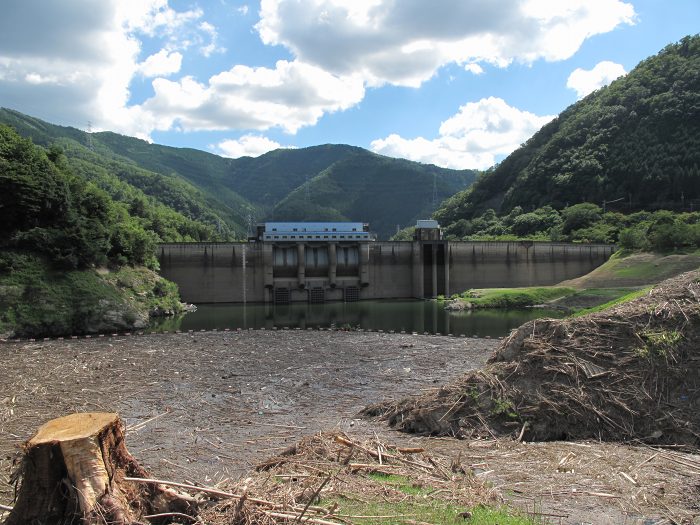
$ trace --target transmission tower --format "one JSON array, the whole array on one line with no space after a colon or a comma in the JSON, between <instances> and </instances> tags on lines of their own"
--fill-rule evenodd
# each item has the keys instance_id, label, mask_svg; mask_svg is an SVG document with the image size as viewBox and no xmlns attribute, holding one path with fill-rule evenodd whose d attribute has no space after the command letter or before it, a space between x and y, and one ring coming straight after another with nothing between
<instances>
[{"instance_id":1,"label":"transmission tower","mask_svg":"<svg viewBox=\"0 0 700 525\"><path fill-rule=\"evenodd\" d=\"M91 121L88 121L87 134L87 144L89 149L93 151L92 134L92 125Z\"/></svg>"}]
</instances>

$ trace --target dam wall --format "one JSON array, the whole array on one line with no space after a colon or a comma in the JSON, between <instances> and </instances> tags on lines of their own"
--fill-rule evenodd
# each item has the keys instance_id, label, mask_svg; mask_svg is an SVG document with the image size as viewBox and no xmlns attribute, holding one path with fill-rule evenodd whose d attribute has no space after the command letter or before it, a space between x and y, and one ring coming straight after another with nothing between
<instances>
[{"instance_id":1,"label":"dam wall","mask_svg":"<svg viewBox=\"0 0 700 525\"><path fill-rule=\"evenodd\" d=\"M349 243L308 242L170 243L158 245L161 276L178 283L183 300L191 303L264 302L274 303L348 301L378 299L426 298L457 293L471 288L516 287L550 285L586 274L606 261L615 250L615 246L602 244L579 244L521 241L498 242L426 240L422 241L353 242Z\"/></svg>"}]
</instances>

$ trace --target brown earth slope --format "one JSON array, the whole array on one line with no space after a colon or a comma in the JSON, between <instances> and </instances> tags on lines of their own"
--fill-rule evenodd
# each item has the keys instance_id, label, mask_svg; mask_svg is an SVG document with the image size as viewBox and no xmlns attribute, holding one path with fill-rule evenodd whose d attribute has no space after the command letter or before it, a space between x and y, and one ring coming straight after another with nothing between
<instances>
[{"instance_id":1,"label":"brown earth slope","mask_svg":"<svg viewBox=\"0 0 700 525\"><path fill-rule=\"evenodd\" d=\"M660 283L645 296L605 311L574 319L530 321L512 333L498 348L484 369L470 372L436 391L401 401L370 406L365 411L365 415L383 415L398 429L427 434L470 436L508 434L529 440L554 440L563 439L640 440L648 443L685 445L694 448L700 446L700 301L700 272L689 272Z\"/></svg>"}]
</instances>

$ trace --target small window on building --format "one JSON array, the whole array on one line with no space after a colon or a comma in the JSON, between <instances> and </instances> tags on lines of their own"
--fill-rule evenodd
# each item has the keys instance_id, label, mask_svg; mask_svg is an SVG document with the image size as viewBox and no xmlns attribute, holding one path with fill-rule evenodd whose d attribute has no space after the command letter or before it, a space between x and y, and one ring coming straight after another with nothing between
<instances>
[{"instance_id":1,"label":"small window on building","mask_svg":"<svg viewBox=\"0 0 700 525\"><path fill-rule=\"evenodd\" d=\"M323 235L324 239L328 239L329 238L328 235L324 235L324 237Z\"/></svg>"},{"instance_id":2,"label":"small window on building","mask_svg":"<svg viewBox=\"0 0 700 525\"><path fill-rule=\"evenodd\" d=\"M356 228L352 228L352 231L355 232L358 230Z\"/></svg>"},{"instance_id":3,"label":"small window on building","mask_svg":"<svg viewBox=\"0 0 700 525\"><path fill-rule=\"evenodd\" d=\"M293 228L293 231L296 232L299 230L297 228Z\"/></svg>"},{"instance_id":4,"label":"small window on building","mask_svg":"<svg viewBox=\"0 0 700 525\"><path fill-rule=\"evenodd\" d=\"M282 239L287 239L287 237L288 236L284 235L283 234Z\"/></svg>"},{"instance_id":5,"label":"small window on building","mask_svg":"<svg viewBox=\"0 0 700 525\"><path fill-rule=\"evenodd\" d=\"M277 228L272 228L272 231L277 231Z\"/></svg>"}]
</instances>

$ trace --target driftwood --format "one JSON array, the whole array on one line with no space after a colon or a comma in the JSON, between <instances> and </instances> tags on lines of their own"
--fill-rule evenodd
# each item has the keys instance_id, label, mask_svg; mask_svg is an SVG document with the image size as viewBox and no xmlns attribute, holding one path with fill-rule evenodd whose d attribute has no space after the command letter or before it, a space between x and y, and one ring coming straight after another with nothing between
<instances>
[{"instance_id":1,"label":"driftwood","mask_svg":"<svg viewBox=\"0 0 700 525\"><path fill-rule=\"evenodd\" d=\"M14 507L4 525L18 525L34 523L53 525L72 523L123 525L131 524L156 515L179 514L193 515L196 511L196 501L189 496L180 494L172 489L153 484L147 485L127 481L127 477L147 478L148 474L129 453L124 443L124 426L116 413L79 413L52 420L40 427L36 435L24 444L24 457L17 475L17 495Z\"/></svg>"}]
</instances>

